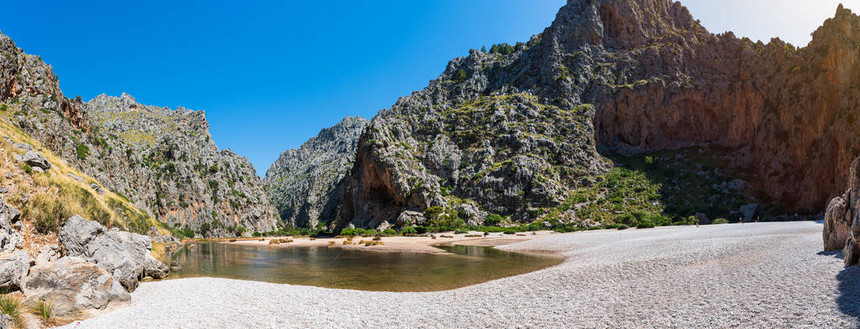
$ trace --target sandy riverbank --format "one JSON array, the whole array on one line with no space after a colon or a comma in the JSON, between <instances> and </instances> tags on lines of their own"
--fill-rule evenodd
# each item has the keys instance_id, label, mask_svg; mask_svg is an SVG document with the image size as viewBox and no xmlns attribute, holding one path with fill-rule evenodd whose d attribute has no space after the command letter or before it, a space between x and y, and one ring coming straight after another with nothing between
<instances>
[{"instance_id":1,"label":"sandy riverbank","mask_svg":"<svg viewBox=\"0 0 860 329\"><path fill-rule=\"evenodd\" d=\"M353 237L350 244L343 244L349 239L345 237L327 238L291 237L269 237L261 238L228 240L216 240L225 243L267 246L280 248L322 246L330 246L349 249L384 252L446 253L445 251L434 247L432 245L443 244L474 245L479 246L497 246L525 241L557 233L550 231L541 231L516 234L491 233L485 237L482 232L471 232L463 234L455 234L451 232L433 234L436 238L428 236L402 237L404 236L382 237L380 241L384 244L367 246L358 242L365 241L372 241L373 237ZM287 238L293 241L288 243L271 244L269 240L278 240Z\"/></svg>"},{"instance_id":2,"label":"sandy riverbank","mask_svg":"<svg viewBox=\"0 0 860 329\"><path fill-rule=\"evenodd\" d=\"M560 253L568 259L562 264L530 273L447 291L420 293L370 292L209 278L182 279L143 283L133 294L131 306L78 324L71 324L71 328L257 328L456 327L495 328L499 327L678 328L710 327L761 328L805 327L814 328L851 328L860 326L860 268L843 268L838 253L822 253L821 224L814 222L732 224L695 227L665 227L645 230L597 231L547 235L498 247L507 250L539 250Z\"/></svg>"}]
</instances>

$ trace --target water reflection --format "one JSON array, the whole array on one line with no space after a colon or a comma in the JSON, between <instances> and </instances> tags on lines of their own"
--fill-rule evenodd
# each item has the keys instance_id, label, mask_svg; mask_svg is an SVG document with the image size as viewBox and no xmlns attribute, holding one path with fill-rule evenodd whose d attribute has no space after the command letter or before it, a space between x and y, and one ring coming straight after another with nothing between
<instances>
[{"instance_id":1,"label":"water reflection","mask_svg":"<svg viewBox=\"0 0 860 329\"><path fill-rule=\"evenodd\" d=\"M180 270L171 273L169 278L177 278L205 276L350 289L386 291L429 291L451 289L509 276L525 273L560 263L561 258L508 252L489 247L471 246L439 246L451 255L436 255L432 254L375 252L324 247L286 247L254 246L217 243L198 243L184 246L172 259L181 265Z\"/></svg>"}]
</instances>

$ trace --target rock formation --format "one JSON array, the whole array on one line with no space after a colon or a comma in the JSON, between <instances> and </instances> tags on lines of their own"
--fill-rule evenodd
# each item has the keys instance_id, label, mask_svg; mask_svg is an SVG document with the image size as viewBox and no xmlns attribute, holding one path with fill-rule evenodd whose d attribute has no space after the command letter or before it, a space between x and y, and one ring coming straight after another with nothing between
<instances>
[{"instance_id":1,"label":"rock formation","mask_svg":"<svg viewBox=\"0 0 860 329\"><path fill-rule=\"evenodd\" d=\"M765 44L735 37L732 33L714 35L701 26L680 3L667 0L570 0L559 12L553 24L524 44L494 46L489 53L472 50L467 57L453 59L442 74L424 89L398 100L391 108L380 111L360 136L354 165L343 186L343 205L337 226L376 227L384 223L395 224L404 211L419 211L435 205L451 210L467 205L481 215L494 212L524 223L564 203L574 189L590 185L609 168L601 152L631 154L689 147L708 147L735 167L762 178L749 187L761 193L767 203L784 205L785 212L817 213L827 197L846 187L843 173L850 158L860 153L854 109L860 107L860 55L860 18L842 7L817 30L808 46L799 49L776 38ZM754 214L758 207L751 204L743 209Z\"/></svg>"},{"instance_id":2,"label":"rock formation","mask_svg":"<svg viewBox=\"0 0 860 329\"><path fill-rule=\"evenodd\" d=\"M211 138L204 112L179 108L175 110L139 104L130 96L112 97L101 95L85 104L80 98L67 99L59 88L58 76L39 57L25 54L7 36L0 34L0 110L12 113L12 122L66 161L97 181L98 193L104 187L123 196L153 217L174 227L193 230L208 236L224 236L243 231L269 231L277 228L278 216L262 187L262 182L247 159L227 150L219 150ZM46 159L34 151L28 151L22 158L35 170L48 170L50 166ZM148 230L147 226L139 228L140 234Z\"/></svg>"},{"instance_id":3,"label":"rock formation","mask_svg":"<svg viewBox=\"0 0 860 329\"><path fill-rule=\"evenodd\" d=\"M304 143L300 148L284 151L273 165L268 169L263 182L270 199L278 210L283 221L295 225L306 227L315 227L319 222L328 223L339 216L341 201L340 196L344 178L353 165L358 139L369 121L360 117L346 117L336 125L322 130L318 135Z\"/></svg>"},{"instance_id":4,"label":"rock formation","mask_svg":"<svg viewBox=\"0 0 860 329\"><path fill-rule=\"evenodd\" d=\"M33 302L43 299L53 302L53 315L57 317L74 318L82 318L95 315L101 311L127 304L130 300L130 295L110 273L97 265L77 257L63 257L54 262L42 263L30 268L30 272L23 287L23 291L28 301Z\"/></svg>"},{"instance_id":5,"label":"rock formation","mask_svg":"<svg viewBox=\"0 0 860 329\"><path fill-rule=\"evenodd\" d=\"M74 216L66 221L59 233L58 240L65 250L68 256L81 258L94 263L109 273L124 287L130 292L134 291L139 284L139 280L147 276L157 279L165 278L169 271L167 266L154 258L151 254L152 245L149 237L116 229L108 230L100 224L94 221L87 220L79 216Z\"/></svg>"},{"instance_id":6,"label":"rock formation","mask_svg":"<svg viewBox=\"0 0 860 329\"><path fill-rule=\"evenodd\" d=\"M823 234L824 250L837 250L842 249L843 258L846 266L851 266L857 264L860 257L860 157L854 159L850 167L848 179L848 189L840 196L833 197L829 202L825 212L825 220Z\"/></svg>"}]
</instances>

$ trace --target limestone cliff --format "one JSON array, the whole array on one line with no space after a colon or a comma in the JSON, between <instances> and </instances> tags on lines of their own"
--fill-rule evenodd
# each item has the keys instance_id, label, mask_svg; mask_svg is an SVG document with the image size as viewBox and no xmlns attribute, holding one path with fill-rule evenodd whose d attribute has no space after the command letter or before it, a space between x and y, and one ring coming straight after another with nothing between
<instances>
[{"instance_id":1,"label":"limestone cliff","mask_svg":"<svg viewBox=\"0 0 860 329\"><path fill-rule=\"evenodd\" d=\"M175 110L139 104L131 96L111 97L101 95L85 104L80 98L68 99L63 94L53 70L38 57L26 54L4 35L0 35L0 101L4 110L10 112L15 125L69 163L153 217L175 228L181 228L211 236L232 235L246 231L268 231L277 228L278 216L262 188L262 184L248 160L228 150L219 150L209 134L204 112L180 108Z\"/></svg>"},{"instance_id":2,"label":"limestone cliff","mask_svg":"<svg viewBox=\"0 0 860 329\"><path fill-rule=\"evenodd\" d=\"M713 35L700 25L680 3L667 0L570 0L560 11L551 26L524 44L494 46L489 53L472 50L467 57L451 60L444 72L424 89L398 100L391 108L380 111L361 136L355 162L344 191L344 204L339 225L370 226L395 223L408 211L421 211L429 207L480 209L472 214L500 213L518 221L531 221L550 208L561 206L575 189L589 185L610 167L600 153L632 154L690 147L707 148L729 163L727 167L745 170L755 175L754 187L768 202L781 203L786 211L817 213L828 196L845 187L842 173L853 156L860 153L856 140L858 103L860 18L842 7L813 34L813 42L800 50L775 38L766 44L727 34Z\"/></svg>"},{"instance_id":3,"label":"limestone cliff","mask_svg":"<svg viewBox=\"0 0 860 329\"><path fill-rule=\"evenodd\" d=\"M346 117L336 125L322 130L316 137L310 139L298 148L285 151L268 170L263 180L267 193L285 222L302 227L315 227L320 223L328 224L339 215L341 202L340 196L344 178L353 165L355 158L356 148L360 134L367 125L368 120L360 117Z\"/></svg>"}]
</instances>

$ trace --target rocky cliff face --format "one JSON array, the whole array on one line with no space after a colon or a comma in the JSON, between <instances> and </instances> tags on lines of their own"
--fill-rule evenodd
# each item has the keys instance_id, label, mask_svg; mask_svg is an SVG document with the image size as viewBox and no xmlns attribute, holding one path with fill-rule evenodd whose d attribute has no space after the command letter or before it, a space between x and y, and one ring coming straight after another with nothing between
<instances>
[{"instance_id":1,"label":"rocky cliff face","mask_svg":"<svg viewBox=\"0 0 860 329\"><path fill-rule=\"evenodd\" d=\"M229 150L219 150L210 137L204 112L180 108L175 110L138 104L131 96L111 97L100 95L88 103L64 97L52 69L38 57L26 54L7 37L0 34L0 99L4 110L12 113L12 121L25 132L42 143L54 153L149 214L173 227L192 230L208 235L230 235L244 231L269 231L277 226L278 216L263 190L261 181L246 158L238 156Z\"/></svg>"},{"instance_id":2,"label":"rocky cliff face","mask_svg":"<svg viewBox=\"0 0 860 329\"><path fill-rule=\"evenodd\" d=\"M564 204L576 188L589 186L610 167L601 153L635 154L696 146L716 151L733 168L746 170L757 176L754 187L769 201L784 204L787 211L818 213L826 197L845 187L842 173L858 150L855 110L858 106L860 18L842 7L813 34L813 42L800 50L777 39L765 44L737 38L732 34L713 35L700 25L680 3L667 0L570 0L559 12L553 24L527 43L497 46L489 53L474 50L466 57L452 60L443 73L426 88L398 100L392 107L381 111L361 136L355 163L345 188L340 225L375 226L393 223L406 212L438 206L478 219L490 212L509 216L515 221L531 221L549 209Z\"/></svg>"},{"instance_id":3,"label":"rocky cliff face","mask_svg":"<svg viewBox=\"0 0 860 329\"><path fill-rule=\"evenodd\" d=\"M322 130L316 137L310 139L300 147L283 152L275 163L269 168L263 181L269 197L285 222L302 227L315 227L320 223L326 224L338 217L341 209L341 190L345 176L353 166L359 136L368 123L366 119L359 117L346 117L336 125Z\"/></svg>"},{"instance_id":4,"label":"rocky cliff face","mask_svg":"<svg viewBox=\"0 0 860 329\"><path fill-rule=\"evenodd\" d=\"M825 211L825 220L823 232L824 250L842 250L843 259L846 266L856 265L860 259L860 156L851 163L847 181L848 187L842 195L831 198Z\"/></svg>"}]
</instances>

